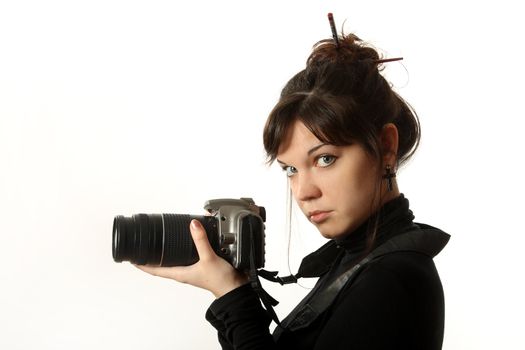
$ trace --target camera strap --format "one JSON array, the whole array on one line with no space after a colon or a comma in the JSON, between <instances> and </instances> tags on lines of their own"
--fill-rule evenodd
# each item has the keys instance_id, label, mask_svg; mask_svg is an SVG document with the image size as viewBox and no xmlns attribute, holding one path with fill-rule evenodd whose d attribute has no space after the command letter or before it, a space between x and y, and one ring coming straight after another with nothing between
<instances>
[{"instance_id":1,"label":"camera strap","mask_svg":"<svg viewBox=\"0 0 525 350\"><path fill-rule=\"evenodd\" d=\"M275 323L280 326L281 324L275 311L273 307L280 303L275 299L267 292L263 288L259 278L257 269L255 261L255 250L253 232L251 225L252 221L250 219L249 223L250 227L249 233L250 237L250 250L249 259L250 265L248 273L249 273L249 278L252 289L254 290L263 304L267 312Z\"/></svg>"},{"instance_id":2,"label":"camera strap","mask_svg":"<svg viewBox=\"0 0 525 350\"><path fill-rule=\"evenodd\" d=\"M297 283L299 278L319 277L325 273L330 269L334 262L343 252L333 241L327 243L317 250L305 257L302 261L298 271L295 275L283 276L278 276L278 271L269 271L262 269L257 270L254 259L255 253L254 240L251 235L250 256L250 269L249 274L252 287L258 295L266 310L277 325L281 327L281 323L278 318L273 307L277 305L278 301L276 300L263 289L260 281L259 276L269 281L278 283L282 285L286 284ZM249 234L252 235L252 229Z\"/></svg>"},{"instance_id":3,"label":"camera strap","mask_svg":"<svg viewBox=\"0 0 525 350\"><path fill-rule=\"evenodd\" d=\"M283 276L285 277L278 276L278 271L269 271L262 269L257 270L254 258L255 246L251 228L250 231L250 267L249 274L251 285L254 290L258 295L265 308L275 323L280 326L281 324L273 308L280 303L276 300L264 290L260 281L259 276L269 281L278 283L282 285L286 284L297 283L298 278L307 277L318 277L322 275L330 269L334 261L334 256L339 256L342 252L333 241L329 242L313 253L304 258L298 271L295 275Z\"/></svg>"},{"instance_id":4,"label":"camera strap","mask_svg":"<svg viewBox=\"0 0 525 350\"><path fill-rule=\"evenodd\" d=\"M282 285L297 282L298 278L305 277L318 277L326 273L339 258L343 250L338 248L336 243L332 241L324 245L320 249L304 258L297 274L283 277L277 276L278 272L259 269L254 277L260 289L259 297L278 326L277 334L284 329L292 330L303 328L310 324L323 312L330 306L344 286L349 284L369 262L391 253L405 251L417 252L432 257L438 254L448 241L450 236L442 231L429 225L417 224L413 229L389 240L375 249L359 262L350 266L320 293L317 286L311 291L311 295L306 297L281 324L278 320L272 307L278 303L262 289L257 275L268 280ZM276 303L270 303L267 299L268 297Z\"/></svg>"},{"instance_id":5,"label":"camera strap","mask_svg":"<svg viewBox=\"0 0 525 350\"><path fill-rule=\"evenodd\" d=\"M278 271L268 271L261 268L258 272L259 276L272 282L275 282L283 285L297 282L299 278L306 278L319 277L328 272L336 260L344 253L342 249L339 248L335 241L330 241L314 252L304 257L296 274L282 277L277 275Z\"/></svg>"},{"instance_id":6,"label":"camera strap","mask_svg":"<svg viewBox=\"0 0 525 350\"><path fill-rule=\"evenodd\" d=\"M418 224L418 228L407 232L392 238L372 251L372 252L356 264L347 267L349 268L339 275L327 285L320 290L316 288L287 316L279 326L274 333L274 338L279 336L285 331L293 331L307 327L332 305L342 289L352 283L352 282L369 262L395 252L417 252L428 256L432 258L438 254L448 242L450 236L442 231L429 225Z\"/></svg>"}]
</instances>

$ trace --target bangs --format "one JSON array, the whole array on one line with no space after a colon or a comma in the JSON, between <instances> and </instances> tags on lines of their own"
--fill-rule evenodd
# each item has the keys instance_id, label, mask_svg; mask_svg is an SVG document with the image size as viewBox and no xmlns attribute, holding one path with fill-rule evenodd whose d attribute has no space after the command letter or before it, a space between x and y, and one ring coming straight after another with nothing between
<instances>
[{"instance_id":1,"label":"bangs","mask_svg":"<svg viewBox=\"0 0 525 350\"><path fill-rule=\"evenodd\" d=\"M296 121L301 121L321 142L338 146L348 145L354 143L362 143L366 147L367 142L361 138L367 129L363 123L364 119L353 112L354 101L348 98L338 97L326 94L318 94L314 91L293 93L281 99L269 115L263 134L263 140L268 163L272 163L275 159L281 145L284 140L291 125Z\"/></svg>"}]
</instances>

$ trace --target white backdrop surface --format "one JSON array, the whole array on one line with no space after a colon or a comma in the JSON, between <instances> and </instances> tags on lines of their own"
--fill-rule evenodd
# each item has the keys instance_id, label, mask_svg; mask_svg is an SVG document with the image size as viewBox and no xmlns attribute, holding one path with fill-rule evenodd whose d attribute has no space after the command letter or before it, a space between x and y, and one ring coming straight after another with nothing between
<instances>
[{"instance_id":1,"label":"white backdrop surface","mask_svg":"<svg viewBox=\"0 0 525 350\"><path fill-rule=\"evenodd\" d=\"M398 177L401 191L408 197L417 220L439 227L453 235L448 246L436 259L446 293L446 325L444 349L525 349L524 337L523 226L524 170L523 161L523 73L519 60L524 56L521 12L513 1L444 1L431 3L411 1L187 1L0 1L0 348L12 350L41 349L218 349L214 329L204 320L204 312L214 298L208 292L144 274L126 263L115 264L111 255L111 232L113 216L163 212L201 214L204 201L213 198L250 196L267 209L267 268L287 272L285 225L286 178L278 168L265 166L261 134L265 119L286 80L302 68L314 42L331 36L326 14L333 11L338 28L346 19L345 32L354 32L384 51L387 57L404 56L403 62L390 64L385 73L399 93L413 105L420 117L423 132L420 150ZM297 269L301 257L324 242L297 217L301 233L293 236L292 270ZM271 294L282 302L276 310L283 317L308 289L266 285Z\"/></svg>"}]
</instances>

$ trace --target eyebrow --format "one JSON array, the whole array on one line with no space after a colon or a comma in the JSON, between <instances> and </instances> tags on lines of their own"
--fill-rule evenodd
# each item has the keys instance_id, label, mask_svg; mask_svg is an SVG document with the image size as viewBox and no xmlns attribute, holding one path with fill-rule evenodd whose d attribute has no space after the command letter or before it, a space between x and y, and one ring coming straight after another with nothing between
<instances>
[{"instance_id":1,"label":"eyebrow","mask_svg":"<svg viewBox=\"0 0 525 350\"><path fill-rule=\"evenodd\" d=\"M322 143L320 144L316 146L315 146L308 151L307 154L310 155L317 150L322 147L328 144L326 143Z\"/></svg>"},{"instance_id":2,"label":"eyebrow","mask_svg":"<svg viewBox=\"0 0 525 350\"><path fill-rule=\"evenodd\" d=\"M320 148L329 144L326 143L322 143L313 147L307 151L307 155L309 156L314 152L318 150ZM277 162L282 165L286 165L286 163L281 161L278 159L276 159Z\"/></svg>"}]
</instances>

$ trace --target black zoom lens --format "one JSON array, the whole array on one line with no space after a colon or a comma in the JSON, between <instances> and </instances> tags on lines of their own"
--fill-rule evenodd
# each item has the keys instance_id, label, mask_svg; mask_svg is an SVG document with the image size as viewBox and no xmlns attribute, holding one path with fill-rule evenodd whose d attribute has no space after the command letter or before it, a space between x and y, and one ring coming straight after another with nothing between
<instances>
[{"instance_id":1,"label":"black zoom lens","mask_svg":"<svg viewBox=\"0 0 525 350\"><path fill-rule=\"evenodd\" d=\"M219 241L217 225L217 219L212 216L195 216L183 214L136 214L131 217L115 216L113 226L113 257L116 262L128 261L138 265L179 266L190 265L198 261L198 255L190 233L189 226L192 219L198 219L205 228L211 245L216 252L219 247Z\"/></svg>"}]
</instances>

